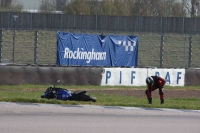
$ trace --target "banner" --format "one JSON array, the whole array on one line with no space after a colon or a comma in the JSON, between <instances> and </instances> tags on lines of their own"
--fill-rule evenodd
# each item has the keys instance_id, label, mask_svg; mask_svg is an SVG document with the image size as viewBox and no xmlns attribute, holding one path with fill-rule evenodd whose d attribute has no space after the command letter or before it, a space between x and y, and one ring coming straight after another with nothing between
<instances>
[{"instance_id":1,"label":"banner","mask_svg":"<svg viewBox=\"0 0 200 133\"><path fill-rule=\"evenodd\" d=\"M104 86L146 86L146 77L151 76L157 75L165 79L166 80L166 84L164 85L173 86L184 86L185 80L185 69L161 69L143 68L104 68L104 72L102 75L101 85Z\"/></svg>"},{"instance_id":2,"label":"banner","mask_svg":"<svg viewBox=\"0 0 200 133\"><path fill-rule=\"evenodd\" d=\"M125 36L109 35L105 36L92 34L78 34L62 32L58 32L57 35L57 64L61 66L115 66L122 67L120 66L129 67L135 67L137 66L138 56L138 37L136 36Z\"/></svg>"}]
</instances>

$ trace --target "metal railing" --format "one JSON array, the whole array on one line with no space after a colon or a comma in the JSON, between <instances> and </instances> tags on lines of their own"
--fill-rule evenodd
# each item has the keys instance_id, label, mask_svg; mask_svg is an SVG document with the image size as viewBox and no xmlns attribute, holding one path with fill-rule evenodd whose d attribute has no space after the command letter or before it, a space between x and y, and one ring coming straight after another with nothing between
<instances>
[{"instance_id":1,"label":"metal railing","mask_svg":"<svg viewBox=\"0 0 200 133\"><path fill-rule=\"evenodd\" d=\"M130 35L134 35L139 37L138 67L146 67L169 68L200 68L200 35L173 34L166 34L144 33L118 33L116 34ZM0 63L22 64L35 65L56 65L57 52L56 35L57 31L53 30L22 30L14 29L10 30L0 29ZM82 33L84 32L78 31L74 31ZM69 30L65 32L70 32ZM94 32L90 32L91 34Z\"/></svg>"},{"instance_id":2,"label":"metal railing","mask_svg":"<svg viewBox=\"0 0 200 133\"><path fill-rule=\"evenodd\" d=\"M7 12L0 12L0 17L1 19L0 28L11 29L15 27L18 29L27 29L32 30L30 29L51 30L65 29L84 30L91 30L100 32L105 30L113 32L119 31L122 32L147 32L164 34L165 33L188 34L200 34L200 18L177 17L156 17L134 16L116 16L94 15L78 15L56 14L34 13Z\"/></svg>"}]
</instances>

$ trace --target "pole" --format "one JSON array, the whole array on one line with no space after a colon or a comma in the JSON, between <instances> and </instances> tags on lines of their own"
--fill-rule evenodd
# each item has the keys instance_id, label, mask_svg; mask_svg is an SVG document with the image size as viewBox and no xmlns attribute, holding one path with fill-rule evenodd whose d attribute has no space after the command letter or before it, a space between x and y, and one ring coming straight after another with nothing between
<instances>
[{"instance_id":1,"label":"pole","mask_svg":"<svg viewBox=\"0 0 200 133\"><path fill-rule=\"evenodd\" d=\"M189 40L189 56L188 67L191 68L192 66L192 37L190 35Z\"/></svg>"},{"instance_id":2,"label":"pole","mask_svg":"<svg viewBox=\"0 0 200 133\"><path fill-rule=\"evenodd\" d=\"M37 60L38 48L38 36L39 32L37 31L35 31L35 37L34 50L34 63L35 65L39 62Z\"/></svg>"},{"instance_id":3,"label":"pole","mask_svg":"<svg viewBox=\"0 0 200 133\"><path fill-rule=\"evenodd\" d=\"M14 25L13 38L13 49L12 53L13 51L12 56L12 62L15 63L15 44L16 30L16 19L19 17L17 15L13 15L14 21Z\"/></svg>"},{"instance_id":4,"label":"pole","mask_svg":"<svg viewBox=\"0 0 200 133\"><path fill-rule=\"evenodd\" d=\"M186 35L185 33L184 42L184 67L186 67Z\"/></svg>"},{"instance_id":5,"label":"pole","mask_svg":"<svg viewBox=\"0 0 200 133\"><path fill-rule=\"evenodd\" d=\"M0 33L0 63L2 63L2 40L3 34L3 30L1 28Z\"/></svg>"},{"instance_id":6,"label":"pole","mask_svg":"<svg viewBox=\"0 0 200 133\"><path fill-rule=\"evenodd\" d=\"M15 63L15 38L16 34L15 30L16 26L15 28L15 22L14 20L14 24L13 37L13 44L12 57L12 62Z\"/></svg>"},{"instance_id":7,"label":"pole","mask_svg":"<svg viewBox=\"0 0 200 133\"><path fill-rule=\"evenodd\" d=\"M164 45L164 35L161 35L161 39L160 52L160 68L163 68L163 59Z\"/></svg>"}]
</instances>

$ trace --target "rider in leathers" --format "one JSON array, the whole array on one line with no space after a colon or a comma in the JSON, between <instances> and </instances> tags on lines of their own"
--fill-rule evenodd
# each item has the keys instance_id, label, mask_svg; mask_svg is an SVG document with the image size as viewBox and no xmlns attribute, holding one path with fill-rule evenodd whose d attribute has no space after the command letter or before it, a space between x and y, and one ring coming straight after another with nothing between
<instances>
[{"instance_id":1,"label":"rider in leathers","mask_svg":"<svg viewBox=\"0 0 200 133\"><path fill-rule=\"evenodd\" d=\"M158 76L150 76L146 78L147 90L145 91L148 101L149 104L152 104L152 99L151 92L157 89L159 89L160 101L161 104L164 104L164 91L163 93L164 86L166 82L166 80Z\"/></svg>"}]
</instances>

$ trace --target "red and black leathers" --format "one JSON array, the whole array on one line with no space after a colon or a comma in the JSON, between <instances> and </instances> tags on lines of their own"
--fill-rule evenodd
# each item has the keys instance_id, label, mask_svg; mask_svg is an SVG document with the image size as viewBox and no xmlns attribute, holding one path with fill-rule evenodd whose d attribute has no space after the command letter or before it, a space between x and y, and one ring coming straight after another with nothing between
<instances>
[{"instance_id":1,"label":"red and black leathers","mask_svg":"<svg viewBox=\"0 0 200 133\"><path fill-rule=\"evenodd\" d=\"M148 99L149 104L152 104L152 99L151 92L157 89L159 89L159 93L161 102L162 105L164 102L164 91L163 93L164 86L166 82L165 79L162 78L158 76L150 76L153 78L154 82L152 85L147 85L148 88L147 89L145 92Z\"/></svg>"}]
</instances>

